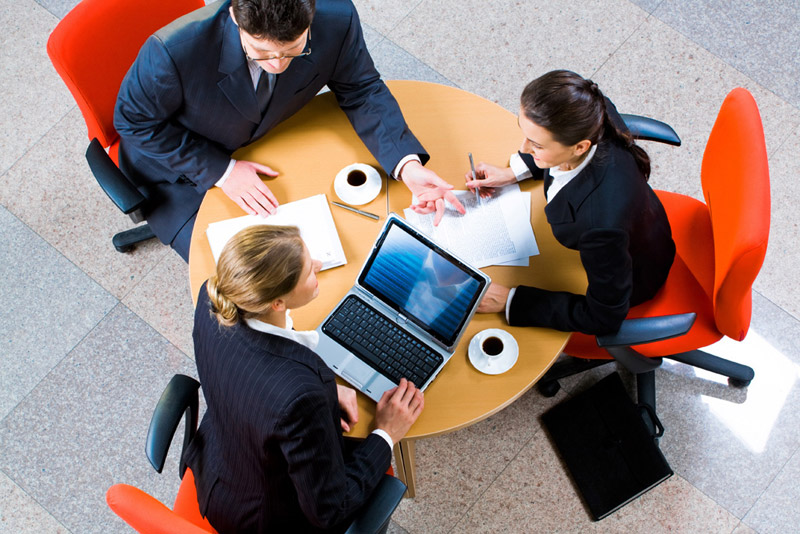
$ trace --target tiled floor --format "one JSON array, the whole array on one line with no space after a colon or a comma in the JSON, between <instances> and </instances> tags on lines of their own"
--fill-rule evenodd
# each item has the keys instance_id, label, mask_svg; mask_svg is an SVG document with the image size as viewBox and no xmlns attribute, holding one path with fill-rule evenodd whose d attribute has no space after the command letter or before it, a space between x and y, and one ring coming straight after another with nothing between
<instances>
[{"instance_id":1,"label":"tiled floor","mask_svg":"<svg viewBox=\"0 0 800 534\"><path fill-rule=\"evenodd\" d=\"M539 422L541 411L587 383L588 377L571 379L556 399L545 399L533 390L503 412L469 429L417 443L418 496L401 504L394 517L393 532L662 532L777 533L800 532L800 432L800 284L793 275L799 262L800 118L800 8L795 1L590 0L576 3L523 0L357 0L369 46L384 77L421 79L458 86L514 110L524 83L551 68L570 68L596 80L622 111L650 115L672 123L685 142L681 148L648 146L654 161L653 186L699 196L698 172L705 140L725 93L738 85L750 89L761 107L770 158L773 224L769 253L756 287L752 330L744 343L719 343L716 353L753 365L757 378L747 390L730 389L718 378L675 363L658 371L659 413L667 429L660 446L677 475L600 523L592 522ZM152 402L174 372L194 373L190 332L192 310L186 266L167 248L150 243L125 256L110 247L110 234L129 225L98 189L84 161L85 129L81 115L45 54L46 37L76 0L1 0L0 5L0 141L0 437L0 532L126 532L126 528L106 507L103 495L108 486L124 480L170 503L177 485L175 458L162 475L154 474L141 452Z\"/></svg>"}]
</instances>

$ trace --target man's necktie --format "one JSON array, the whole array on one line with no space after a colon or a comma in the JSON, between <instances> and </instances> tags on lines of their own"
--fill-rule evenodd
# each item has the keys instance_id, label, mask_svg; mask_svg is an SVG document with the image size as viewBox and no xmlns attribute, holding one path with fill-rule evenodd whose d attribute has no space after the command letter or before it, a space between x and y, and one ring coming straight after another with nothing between
<instances>
[{"instance_id":1,"label":"man's necktie","mask_svg":"<svg viewBox=\"0 0 800 534\"><path fill-rule=\"evenodd\" d=\"M275 74L271 74L265 71L262 71L256 89L256 95L260 111L263 117L272 95L275 84L276 76Z\"/></svg>"}]
</instances>

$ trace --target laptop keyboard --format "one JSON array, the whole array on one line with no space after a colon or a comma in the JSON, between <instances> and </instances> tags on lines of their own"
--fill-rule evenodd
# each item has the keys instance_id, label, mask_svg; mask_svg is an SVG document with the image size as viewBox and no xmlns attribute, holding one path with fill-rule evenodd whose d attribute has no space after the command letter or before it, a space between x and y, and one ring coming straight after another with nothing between
<instances>
[{"instance_id":1,"label":"laptop keyboard","mask_svg":"<svg viewBox=\"0 0 800 534\"><path fill-rule=\"evenodd\" d=\"M366 363L386 376L396 384L404 377L418 387L424 385L443 360L442 356L427 347L401 329L390 319L365 304L361 299L351 294L321 328L327 335L358 356Z\"/></svg>"}]
</instances>

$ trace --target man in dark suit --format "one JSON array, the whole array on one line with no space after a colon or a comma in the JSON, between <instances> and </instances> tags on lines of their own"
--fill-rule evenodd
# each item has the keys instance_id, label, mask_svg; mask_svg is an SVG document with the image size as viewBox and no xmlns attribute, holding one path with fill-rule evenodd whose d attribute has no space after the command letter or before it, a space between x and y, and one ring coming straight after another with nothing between
<instances>
[{"instance_id":1,"label":"man in dark suit","mask_svg":"<svg viewBox=\"0 0 800 534\"><path fill-rule=\"evenodd\" d=\"M218 186L247 213L265 216L274 213L279 202L258 175L278 176L269 166L254 162L231 160L231 154L237 149L256 140L308 103L326 84L333 91L359 136L388 174L404 182L419 201L415 208L419 212L435 211L440 219L446 199L463 211L447 183L422 165L430 158L407 126L397 103L375 69L365 44L358 16L350 0L292 0L226 0L204 7L177 20L147 39L120 88L114 124L121 137L119 166L149 197L144 214L157 236L187 260L194 219L207 189Z\"/></svg>"}]
</instances>

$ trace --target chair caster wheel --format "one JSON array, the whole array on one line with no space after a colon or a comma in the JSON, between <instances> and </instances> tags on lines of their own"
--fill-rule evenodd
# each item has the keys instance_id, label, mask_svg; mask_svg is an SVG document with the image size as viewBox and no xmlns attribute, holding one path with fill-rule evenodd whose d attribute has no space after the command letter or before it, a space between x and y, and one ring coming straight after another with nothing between
<instances>
[{"instance_id":1,"label":"chair caster wheel","mask_svg":"<svg viewBox=\"0 0 800 534\"><path fill-rule=\"evenodd\" d=\"M540 394L541 394L545 397L550 398L555 396L561 388L559 383L555 380L540 382L537 384L537 388Z\"/></svg>"},{"instance_id":2,"label":"chair caster wheel","mask_svg":"<svg viewBox=\"0 0 800 534\"><path fill-rule=\"evenodd\" d=\"M730 378L729 377L728 382L732 387L741 388L748 387L751 382L751 380L742 380L734 378Z\"/></svg>"}]
</instances>

